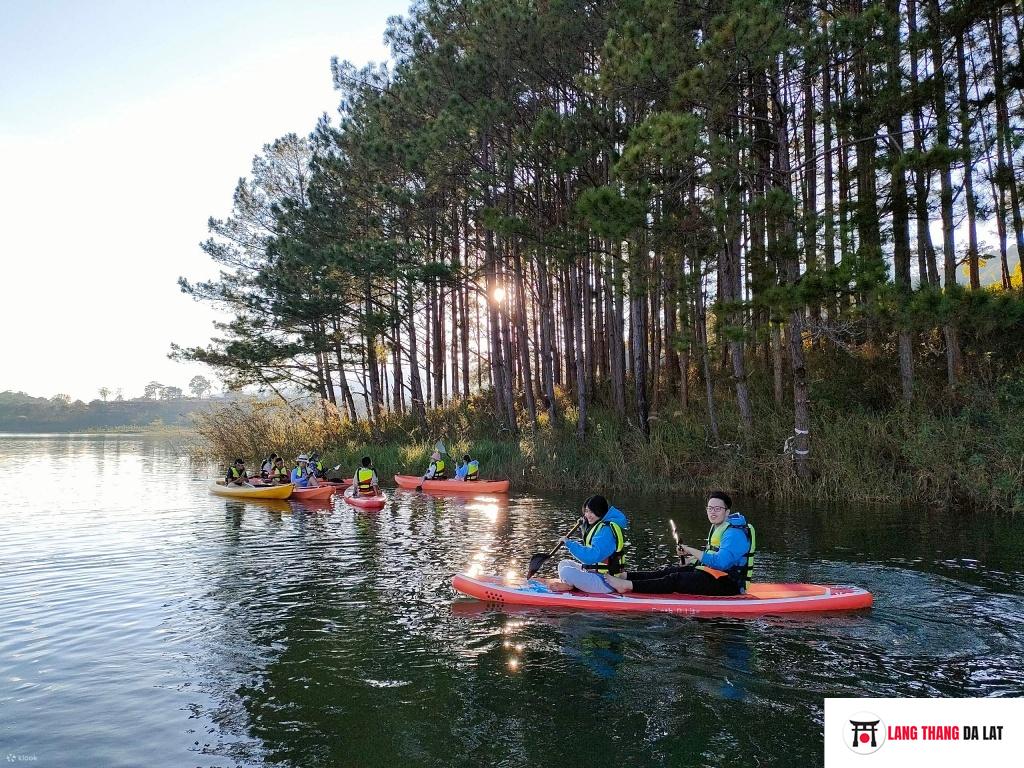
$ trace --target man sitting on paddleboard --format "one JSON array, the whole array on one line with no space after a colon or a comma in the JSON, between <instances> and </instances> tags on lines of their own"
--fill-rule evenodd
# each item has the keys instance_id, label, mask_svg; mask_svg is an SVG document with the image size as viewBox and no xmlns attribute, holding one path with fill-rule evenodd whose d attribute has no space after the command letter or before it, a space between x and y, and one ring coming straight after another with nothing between
<instances>
[{"instance_id":1,"label":"man sitting on paddleboard","mask_svg":"<svg viewBox=\"0 0 1024 768\"><path fill-rule=\"evenodd\" d=\"M374 496L380 494L378 478L372 466L372 462L370 456L364 456L361 460L361 465L353 476L352 485L354 492L362 496Z\"/></svg>"},{"instance_id":2,"label":"man sitting on paddleboard","mask_svg":"<svg viewBox=\"0 0 1024 768\"><path fill-rule=\"evenodd\" d=\"M592 593L608 593L615 591L606 579L611 574L621 572L622 552L625 544L624 531L628 526L628 521L622 512L613 506L609 507L607 500L602 495L593 495L586 501L582 510L586 523L582 544L562 536L560 540L575 559L564 559L558 563L558 575L563 585L551 585L554 591L564 591L573 588Z\"/></svg>"},{"instance_id":3,"label":"man sitting on paddleboard","mask_svg":"<svg viewBox=\"0 0 1024 768\"><path fill-rule=\"evenodd\" d=\"M743 515L731 512L731 498L726 492L714 491L709 496L706 510L711 527L706 551L680 544L677 551L679 555L686 558L686 565L645 572L637 571L624 573L625 579L609 575L606 580L617 591L657 594L672 593L719 596L733 596L745 591L750 581L756 544L756 534Z\"/></svg>"},{"instance_id":4,"label":"man sitting on paddleboard","mask_svg":"<svg viewBox=\"0 0 1024 768\"><path fill-rule=\"evenodd\" d=\"M302 454L296 458L297 466L291 470L290 481L299 488L314 487L318 487L318 483L314 474L308 465L308 455Z\"/></svg>"}]
</instances>

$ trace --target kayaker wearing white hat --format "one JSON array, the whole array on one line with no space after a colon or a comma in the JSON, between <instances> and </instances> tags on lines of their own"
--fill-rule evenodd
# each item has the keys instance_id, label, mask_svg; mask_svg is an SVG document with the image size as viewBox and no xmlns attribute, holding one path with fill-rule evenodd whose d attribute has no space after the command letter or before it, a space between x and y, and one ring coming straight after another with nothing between
<instances>
[{"instance_id":1,"label":"kayaker wearing white hat","mask_svg":"<svg viewBox=\"0 0 1024 768\"><path fill-rule=\"evenodd\" d=\"M315 487L319 485L314 474L309 467L309 457L305 454L300 454L296 459L297 466L292 469L290 476L291 482L300 488Z\"/></svg>"}]
</instances>

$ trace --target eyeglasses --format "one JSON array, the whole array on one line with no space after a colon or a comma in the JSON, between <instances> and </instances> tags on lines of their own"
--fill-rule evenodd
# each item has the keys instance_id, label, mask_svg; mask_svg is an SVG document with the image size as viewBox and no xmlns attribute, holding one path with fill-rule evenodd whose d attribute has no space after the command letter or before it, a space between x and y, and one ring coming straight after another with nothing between
<instances>
[{"instance_id":1,"label":"eyeglasses","mask_svg":"<svg viewBox=\"0 0 1024 768\"><path fill-rule=\"evenodd\" d=\"M710 512L711 511L718 511L727 510L728 508L724 506L718 505L708 505L706 509Z\"/></svg>"}]
</instances>

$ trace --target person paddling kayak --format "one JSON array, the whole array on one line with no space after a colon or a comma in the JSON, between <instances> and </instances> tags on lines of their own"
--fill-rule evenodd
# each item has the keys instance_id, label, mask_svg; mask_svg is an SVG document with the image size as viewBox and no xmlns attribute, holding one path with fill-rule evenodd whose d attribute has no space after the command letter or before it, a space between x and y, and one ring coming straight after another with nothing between
<instances>
[{"instance_id":1,"label":"person paddling kayak","mask_svg":"<svg viewBox=\"0 0 1024 768\"><path fill-rule=\"evenodd\" d=\"M290 482L290 477L289 472L285 466L283 457L275 457L273 465L268 475L268 481L272 484L285 484Z\"/></svg>"},{"instance_id":2,"label":"person paddling kayak","mask_svg":"<svg viewBox=\"0 0 1024 768\"><path fill-rule=\"evenodd\" d=\"M454 479L471 482L479 480L479 461L472 459L469 454L465 454L457 466Z\"/></svg>"},{"instance_id":3,"label":"person paddling kayak","mask_svg":"<svg viewBox=\"0 0 1024 768\"><path fill-rule=\"evenodd\" d=\"M756 532L741 513L731 513L732 501L727 492L715 491L709 494L706 510L708 519L711 524L707 549L702 550L682 544L678 548L678 554L686 559L686 564L653 571L629 571L621 579L613 575L607 577L607 583L619 593L632 592L656 594L673 593L718 596L731 596L744 593L750 582L756 545Z\"/></svg>"},{"instance_id":4,"label":"person paddling kayak","mask_svg":"<svg viewBox=\"0 0 1024 768\"><path fill-rule=\"evenodd\" d=\"M446 463L442 458L440 453L435 450L431 455L431 462L423 478L425 480L433 479L438 480L447 479Z\"/></svg>"},{"instance_id":5,"label":"person paddling kayak","mask_svg":"<svg viewBox=\"0 0 1024 768\"><path fill-rule=\"evenodd\" d=\"M226 473L224 481L225 485L245 486L249 485L248 480L248 474L244 464L244 460L240 458L236 458L233 465L229 466Z\"/></svg>"},{"instance_id":6,"label":"person paddling kayak","mask_svg":"<svg viewBox=\"0 0 1024 768\"><path fill-rule=\"evenodd\" d=\"M595 495L586 500L582 510L586 525L582 544L562 536L559 540L575 559L564 559L558 563L558 575L562 584L554 584L551 588L556 591L566 591L573 588L592 593L610 593L614 590L607 580L609 575L622 572L622 553L625 545L624 531L628 526L628 520L622 512L609 504L603 495Z\"/></svg>"},{"instance_id":7,"label":"person paddling kayak","mask_svg":"<svg viewBox=\"0 0 1024 768\"><path fill-rule=\"evenodd\" d=\"M372 466L372 460L368 455L361 458L361 465L356 471L353 477L352 483L353 493L357 493L361 496L375 496L380 494L379 484L377 476Z\"/></svg>"}]
</instances>

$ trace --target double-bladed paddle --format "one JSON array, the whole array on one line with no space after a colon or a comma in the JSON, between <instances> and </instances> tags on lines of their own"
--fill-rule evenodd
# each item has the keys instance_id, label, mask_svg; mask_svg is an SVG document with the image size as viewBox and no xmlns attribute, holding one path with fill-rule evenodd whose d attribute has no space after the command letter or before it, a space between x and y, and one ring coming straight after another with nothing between
<instances>
[{"instance_id":1,"label":"double-bladed paddle","mask_svg":"<svg viewBox=\"0 0 1024 768\"><path fill-rule=\"evenodd\" d=\"M551 551L547 553L537 553L532 556L529 563L528 573L526 578L530 579L543 567L544 563L554 555L564 543L560 540ZM580 517L569 531L564 534L563 538L572 535L580 526L583 522L584 518Z\"/></svg>"}]
</instances>

